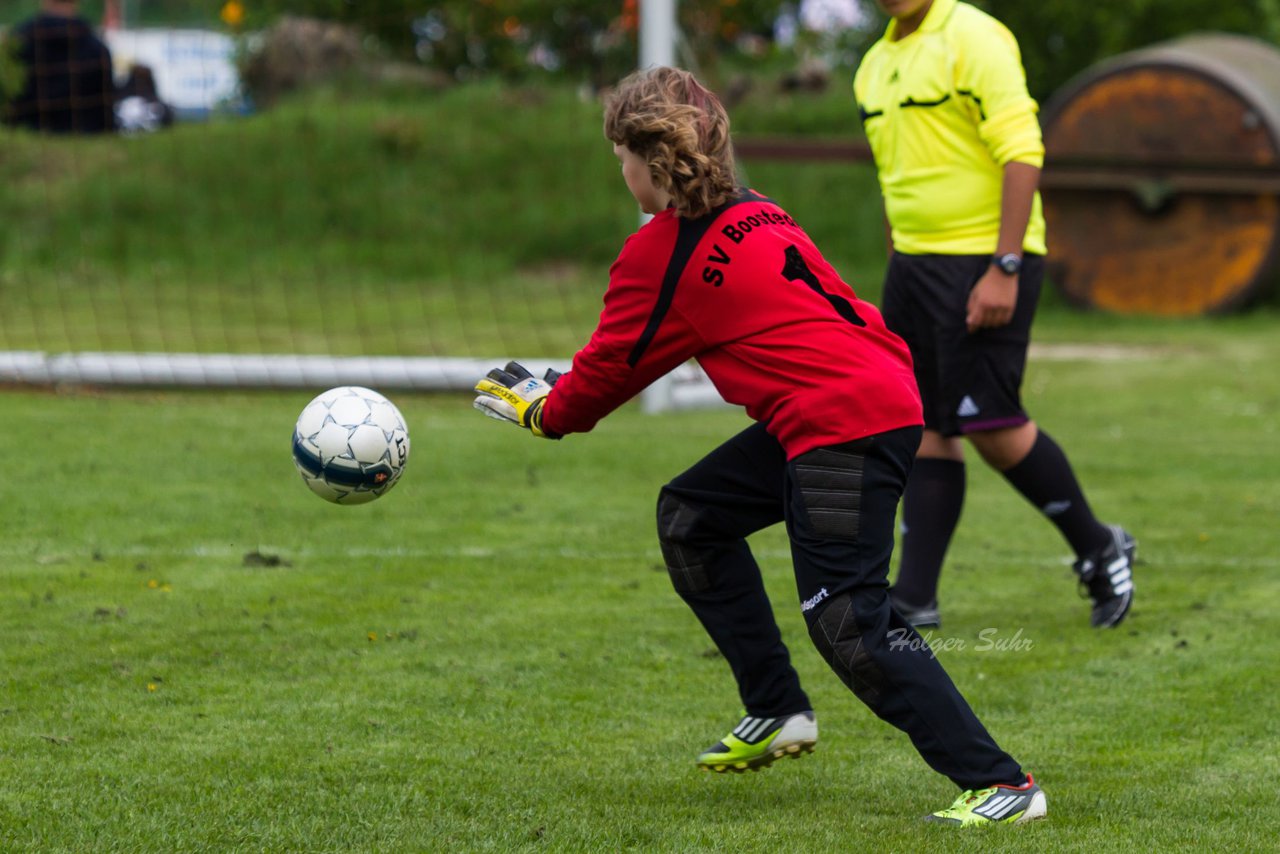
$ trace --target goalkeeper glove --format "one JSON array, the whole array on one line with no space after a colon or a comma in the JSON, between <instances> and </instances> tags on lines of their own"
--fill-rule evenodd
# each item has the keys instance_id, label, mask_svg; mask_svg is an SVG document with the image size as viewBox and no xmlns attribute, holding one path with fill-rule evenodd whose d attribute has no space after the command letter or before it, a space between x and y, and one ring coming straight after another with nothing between
<instances>
[{"instance_id":1,"label":"goalkeeper glove","mask_svg":"<svg viewBox=\"0 0 1280 854\"><path fill-rule=\"evenodd\" d=\"M523 366L513 360L503 368L494 368L474 386L479 395L474 400L473 406L487 416L517 424L528 429L536 436L544 438L559 438L559 436L544 430L542 426L542 412L545 400L559 374L549 368L544 379L537 379Z\"/></svg>"}]
</instances>

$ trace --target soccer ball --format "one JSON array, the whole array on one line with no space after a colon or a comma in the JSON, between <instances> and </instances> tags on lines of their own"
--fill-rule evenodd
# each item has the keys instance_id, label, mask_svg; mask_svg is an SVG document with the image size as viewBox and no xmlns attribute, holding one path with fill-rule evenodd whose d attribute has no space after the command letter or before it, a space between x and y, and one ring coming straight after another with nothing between
<instances>
[{"instance_id":1,"label":"soccer ball","mask_svg":"<svg viewBox=\"0 0 1280 854\"><path fill-rule=\"evenodd\" d=\"M371 389L355 386L342 386L325 391L308 403L297 420L292 441L293 460L304 481L313 492L328 501L340 504L360 504L372 501L391 489L402 474L410 448L407 426L401 413L386 397Z\"/></svg>"}]
</instances>

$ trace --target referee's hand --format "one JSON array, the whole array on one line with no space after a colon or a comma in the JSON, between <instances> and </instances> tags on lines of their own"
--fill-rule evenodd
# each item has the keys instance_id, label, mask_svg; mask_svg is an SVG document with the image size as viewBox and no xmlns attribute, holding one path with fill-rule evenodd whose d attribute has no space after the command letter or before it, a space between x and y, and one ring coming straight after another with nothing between
<instances>
[{"instance_id":1,"label":"referee's hand","mask_svg":"<svg viewBox=\"0 0 1280 854\"><path fill-rule=\"evenodd\" d=\"M966 324L970 334L982 328L998 327L1009 323L1013 316L1018 294L1018 275L1009 275L993 266L982 277L971 291L967 306Z\"/></svg>"}]
</instances>

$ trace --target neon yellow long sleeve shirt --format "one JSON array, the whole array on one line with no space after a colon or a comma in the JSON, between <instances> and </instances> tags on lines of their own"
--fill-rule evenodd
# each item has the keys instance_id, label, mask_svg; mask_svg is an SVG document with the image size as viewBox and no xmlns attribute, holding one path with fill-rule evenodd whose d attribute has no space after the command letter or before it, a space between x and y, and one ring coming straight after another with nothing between
<instances>
[{"instance_id":1,"label":"neon yellow long sleeve shirt","mask_svg":"<svg viewBox=\"0 0 1280 854\"><path fill-rule=\"evenodd\" d=\"M853 89L875 160L895 248L912 254L981 254L995 251L999 229L1004 165L1012 161L1042 167L1045 150L1037 117L1038 106L1029 94L1017 42L1006 26L977 8L958 0L935 0L917 32L895 41L896 22L891 20L885 34L868 51L856 72ZM1045 226L1040 199L1037 192L1023 243L1024 252L1045 254Z\"/></svg>"}]
</instances>

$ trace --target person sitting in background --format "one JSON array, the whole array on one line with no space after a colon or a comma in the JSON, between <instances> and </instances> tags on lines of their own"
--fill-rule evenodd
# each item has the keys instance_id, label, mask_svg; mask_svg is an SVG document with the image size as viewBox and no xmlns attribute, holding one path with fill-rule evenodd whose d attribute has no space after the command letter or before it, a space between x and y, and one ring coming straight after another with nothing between
<instances>
[{"instance_id":1,"label":"person sitting in background","mask_svg":"<svg viewBox=\"0 0 1280 854\"><path fill-rule=\"evenodd\" d=\"M117 126L122 133L152 132L171 126L174 121L174 109L160 98L152 69L148 66L134 63L130 65L127 78L118 90L115 110Z\"/></svg>"},{"instance_id":2,"label":"person sitting in background","mask_svg":"<svg viewBox=\"0 0 1280 854\"><path fill-rule=\"evenodd\" d=\"M89 23L78 14L78 0L41 0L36 16L16 26L6 38L16 43L15 57L24 68L26 76L24 86L3 110L3 123L43 132L90 134L112 132L115 128L115 93L110 52Z\"/></svg>"}]
</instances>

